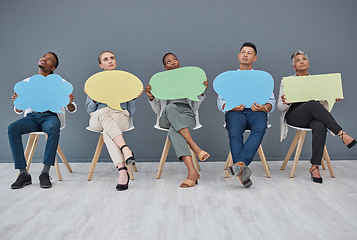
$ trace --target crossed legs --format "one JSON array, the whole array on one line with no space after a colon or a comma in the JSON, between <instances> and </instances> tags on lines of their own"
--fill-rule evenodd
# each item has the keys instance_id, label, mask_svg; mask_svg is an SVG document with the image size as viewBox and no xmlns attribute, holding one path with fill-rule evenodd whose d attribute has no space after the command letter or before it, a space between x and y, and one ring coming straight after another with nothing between
<instances>
[{"instance_id":1,"label":"crossed legs","mask_svg":"<svg viewBox=\"0 0 357 240\"><path fill-rule=\"evenodd\" d=\"M89 123L90 128L97 130L103 130L103 138L106 145L111 158L116 168L121 168L125 166L125 160L133 156L131 149L127 145L121 132L129 128L129 112L126 110L122 111L114 110L108 107L104 107L91 114L90 125ZM128 180L127 173L126 169L119 171L118 184L124 185Z\"/></svg>"},{"instance_id":2,"label":"crossed legs","mask_svg":"<svg viewBox=\"0 0 357 240\"><path fill-rule=\"evenodd\" d=\"M199 175L194 167L191 155L188 146L189 145L193 152L198 156L201 154L200 160L206 160L209 156L209 154L203 151L194 141L191 136L190 131L194 128L196 124L195 115L190 107L186 104L168 104L163 111L159 121L160 127L164 128L169 129L169 136L176 153L177 157L182 160L185 164L188 170L188 174L187 179L192 181L196 181Z\"/></svg>"}]
</instances>

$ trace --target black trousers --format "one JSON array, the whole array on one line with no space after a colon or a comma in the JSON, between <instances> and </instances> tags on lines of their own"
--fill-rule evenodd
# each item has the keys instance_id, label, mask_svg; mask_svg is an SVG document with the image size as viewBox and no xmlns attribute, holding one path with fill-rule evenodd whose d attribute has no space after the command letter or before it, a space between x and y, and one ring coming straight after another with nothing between
<instances>
[{"instance_id":1,"label":"black trousers","mask_svg":"<svg viewBox=\"0 0 357 240\"><path fill-rule=\"evenodd\" d=\"M293 103L286 114L285 118L288 124L294 126L304 128L312 128L312 153L311 164L320 165L326 140L326 135L327 129L331 130L335 135L342 129L337 123L332 116L324 107L321 103L312 100L307 102L301 103Z\"/></svg>"}]
</instances>

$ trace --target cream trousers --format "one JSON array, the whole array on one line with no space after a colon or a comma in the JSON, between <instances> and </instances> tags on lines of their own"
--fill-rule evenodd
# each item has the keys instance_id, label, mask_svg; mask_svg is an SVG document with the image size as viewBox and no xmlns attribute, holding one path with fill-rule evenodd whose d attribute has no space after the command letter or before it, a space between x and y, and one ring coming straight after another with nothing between
<instances>
[{"instance_id":1,"label":"cream trousers","mask_svg":"<svg viewBox=\"0 0 357 240\"><path fill-rule=\"evenodd\" d=\"M124 157L120 149L113 140L116 136L123 134L122 132L129 128L129 112L126 110L121 111L112 109L108 106L100 109L90 114L91 115L89 123L89 128L99 131L103 131L103 138L107 148L110 156L116 168L119 162L125 162Z\"/></svg>"}]
</instances>

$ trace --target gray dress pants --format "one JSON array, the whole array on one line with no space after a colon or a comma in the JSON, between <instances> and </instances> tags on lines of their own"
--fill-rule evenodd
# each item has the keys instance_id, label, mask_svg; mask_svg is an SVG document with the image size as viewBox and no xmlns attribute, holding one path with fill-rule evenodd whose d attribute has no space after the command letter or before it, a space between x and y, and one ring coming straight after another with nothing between
<instances>
[{"instance_id":1,"label":"gray dress pants","mask_svg":"<svg viewBox=\"0 0 357 240\"><path fill-rule=\"evenodd\" d=\"M181 103L175 103L173 104L169 104L165 107L159 120L159 124L161 128L169 129L169 138L175 150L177 157L181 160L181 156L191 156L187 142L184 138L178 131L186 127L191 132L196 125L195 115L192 109L187 104Z\"/></svg>"}]
</instances>

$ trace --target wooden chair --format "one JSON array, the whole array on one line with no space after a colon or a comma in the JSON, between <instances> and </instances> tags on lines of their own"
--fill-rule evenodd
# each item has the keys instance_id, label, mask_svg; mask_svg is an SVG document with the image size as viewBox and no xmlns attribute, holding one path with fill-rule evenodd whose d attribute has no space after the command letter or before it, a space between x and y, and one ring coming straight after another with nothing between
<instances>
[{"instance_id":1,"label":"wooden chair","mask_svg":"<svg viewBox=\"0 0 357 240\"><path fill-rule=\"evenodd\" d=\"M268 164L262 147L260 143L258 150L257 150L261 160L265 173L267 178L269 178L271 177ZM225 178L228 178L230 174L227 168L232 166L233 165L233 161L231 153L231 150L228 155L224 169L225 170ZM245 133L248 132L250 132L250 130L246 130ZM268 125L268 129L269 128L272 126Z\"/></svg>"},{"instance_id":2,"label":"wooden chair","mask_svg":"<svg viewBox=\"0 0 357 240\"><path fill-rule=\"evenodd\" d=\"M47 134L43 132L32 132L34 133L30 133L24 153L25 159L27 163L27 171L29 170L32 160L37 144L39 136L44 134L47 141ZM57 151L57 152L67 169L69 173L72 173L72 170L70 166L59 145L58 144ZM57 157L55 157L55 170L57 177L59 181L62 181L62 179L60 171L58 164Z\"/></svg>"},{"instance_id":3,"label":"wooden chair","mask_svg":"<svg viewBox=\"0 0 357 240\"><path fill-rule=\"evenodd\" d=\"M101 131L94 130L88 127L86 129L92 132L100 133L99 139L97 145L92 161L90 167L87 180L89 181L92 179L94 171L96 167L104 142L103 137L103 132ZM136 163L132 164L130 165L132 166L127 166L128 171L130 179L133 180L134 180L134 178L133 171L137 172L138 171L135 164ZM133 126L122 132L126 132L134 129L134 126Z\"/></svg>"},{"instance_id":4,"label":"wooden chair","mask_svg":"<svg viewBox=\"0 0 357 240\"><path fill-rule=\"evenodd\" d=\"M295 176L296 169L299 159L303 145L305 138L307 132L312 130L308 128L301 128L289 125L288 126L297 130L296 134L288 151L280 170L284 170L292 154L296 147L296 150L290 175L291 178ZM326 170L326 167L324 162L324 158L332 178L335 178L335 175L327 149L325 144L325 146L323 152L323 157L321 160L322 169Z\"/></svg>"},{"instance_id":5,"label":"wooden chair","mask_svg":"<svg viewBox=\"0 0 357 240\"><path fill-rule=\"evenodd\" d=\"M167 133L167 135L163 150L161 156L157 172L157 174L156 178L159 179L161 178L162 170L163 172L164 165L166 161L168 153L170 148L171 142L169 139L169 133ZM194 166L198 172L199 171L201 170L197 158L195 154L190 147L189 148ZM170 131L167 129L161 128L157 126L153 126L157 129L164 131ZM202 125L199 125L192 130L194 130L198 129L202 127Z\"/></svg>"}]
</instances>

